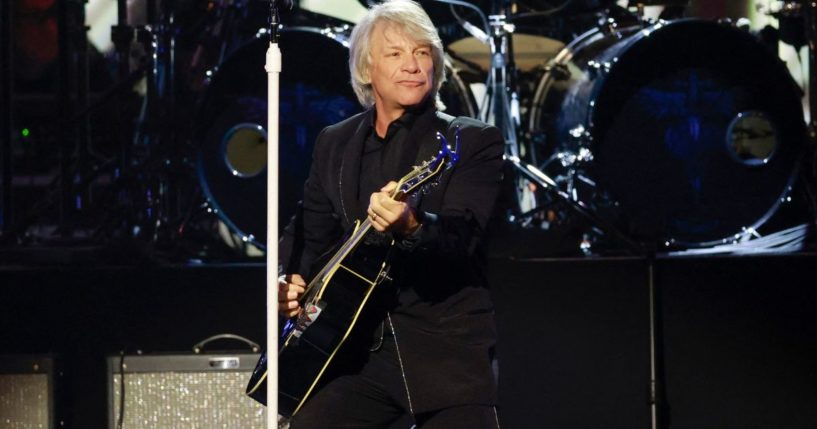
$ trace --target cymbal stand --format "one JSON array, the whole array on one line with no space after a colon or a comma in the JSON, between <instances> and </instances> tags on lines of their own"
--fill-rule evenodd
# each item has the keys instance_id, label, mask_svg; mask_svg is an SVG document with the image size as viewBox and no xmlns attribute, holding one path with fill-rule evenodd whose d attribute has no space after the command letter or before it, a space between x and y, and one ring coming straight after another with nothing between
<instances>
[{"instance_id":1,"label":"cymbal stand","mask_svg":"<svg viewBox=\"0 0 817 429\"><path fill-rule=\"evenodd\" d=\"M493 119L492 123L501 130L506 144L506 154L519 157L518 143L519 127L522 121L519 116L518 95L518 89L516 85L516 68L513 55L512 33L515 27L507 21L507 15L501 13L496 15L490 15L489 20L491 28L490 42L491 64L487 93L490 100L490 116L485 115L487 119Z\"/></svg>"},{"instance_id":2,"label":"cymbal stand","mask_svg":"<svg viewBox=\"0 0 817 429\"><path fill-rule=\"evenodd\" d=\"M490 49L490 68L486 91L486 96L489 102L484 104L485 111L480 110L480 118L485 121L494 125L499 128L505 141L505 159L520 159L519 141L521 121L519 105L519 91L517 83L517 72L513 52L513 40L512 35L515 29L514 25L508 19L510 12L515 9L514 1L510 0L498 0L493 3L493 14L489 16L490 35L486 39ZM535 206L535 200L527 184L527 180L523 176L514 177L513 187L519 212L527 212Z\"/></svg>"}]
</instances>

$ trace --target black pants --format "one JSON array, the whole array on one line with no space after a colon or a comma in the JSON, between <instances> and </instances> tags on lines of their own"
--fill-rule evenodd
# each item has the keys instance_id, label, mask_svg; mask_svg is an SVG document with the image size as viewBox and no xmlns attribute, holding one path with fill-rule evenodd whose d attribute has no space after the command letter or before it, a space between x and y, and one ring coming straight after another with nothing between
<instances>
[{"instance_id":1,"label":"black pants","mask_svg":"<svg viewBox=\"0 0 817 429\"><path fill-rule=\"evenodd\" d=\"M391 335L384 335L381 347L368 354L368 360L358 373L337 375L313 395L291 421L290 429L332 429L359 428L408 429L414 426L424 429L496 429L500 426L493 406L473 405L453 407L413 416L394 340Z\"/></svg>"}]
</instances>

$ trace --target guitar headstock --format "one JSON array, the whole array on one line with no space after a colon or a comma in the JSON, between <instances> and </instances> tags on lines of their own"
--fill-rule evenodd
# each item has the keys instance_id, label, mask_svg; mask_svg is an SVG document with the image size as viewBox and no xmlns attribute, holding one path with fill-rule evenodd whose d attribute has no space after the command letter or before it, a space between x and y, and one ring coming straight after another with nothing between
<instances>
[{"instance_id":1,"label":"guitar headstock","mask_svg":"<svg viewBox=\"0 0 817 429\"><path fill-rule=\"evenodd\" d=\"M427 192L428 188L435 185L442 171L446 170L454 166L459 161L460 129L458 126L455 131L455 140L453 150L443 134L437 131L436 137L441 146L439 152L434 156L418 165L413 167L411 172L402 178L400 180L395 191L392 196L396 198L414 193L420 191Z\"/></svg>"}]
</instances>

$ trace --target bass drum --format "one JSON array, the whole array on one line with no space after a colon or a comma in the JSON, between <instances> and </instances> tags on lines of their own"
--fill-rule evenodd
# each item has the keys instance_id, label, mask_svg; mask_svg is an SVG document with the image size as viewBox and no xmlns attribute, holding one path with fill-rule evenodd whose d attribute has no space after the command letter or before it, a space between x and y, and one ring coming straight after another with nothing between
<instances>
[{"instance_id":1,"label":"bass drum","mask_svg":"<svg viewBox=\"0 0 817 429\"><path fill-rule=\"evenodd\" d=\"M783 63L749 33L722 24L698 20L683 20L611 32L593 30L576 39L554 58L536 90L530 112L530 127L542 137L531 161L560 182L564 188L637 241L659 248L705 247L727 242L768 220L790 189L804 145L805 131L800 92Z\"/></svg>"},{"instance_id":2,"label":"bass drum","mask_svg":"<svg viewBox=\"0 0 817 429\"><path fill-rule=\"evenodd\" d=\"M256 38L235 51L213 73L198 111L196 136L198 143L197 170L199 182L210 206L227 226L245 241L264 248L266 237L267 75L264 68L268 39L267 34L259 33ZM325 127L340 121L362 110L349 84L347 29L332 30L309 27L289 27L282 30L280 37L283 65L280 80L279 155L279 228L283 228L295 212L310 167L313 144L319 132ZM474 98L454 71L447 68L448 81L440 91L440 97L450 114L476 116Z\"/></svg>"}]
</instances>

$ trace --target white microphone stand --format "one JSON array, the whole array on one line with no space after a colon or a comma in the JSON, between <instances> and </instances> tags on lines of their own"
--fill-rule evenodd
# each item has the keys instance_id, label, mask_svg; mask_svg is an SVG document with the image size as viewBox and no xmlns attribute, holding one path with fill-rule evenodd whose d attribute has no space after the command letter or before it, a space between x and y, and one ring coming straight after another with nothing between
<instances>
[{"instance_id":1,"label":"white microphone stand","mask_svg":"<svg viewBox=\"0 0 817 429\"><path fill-rule=\"evenodd\" d=\"M270 42L266 55L265 69L268 75L268 102L267 143L268 147L267 162L267 221L266 254L266 310L267 376L266 384L267 404L267 429L274 429L278 427L278 297L278 204L279 126L279 80L282 67L282 58L278 43L278 32L279 20L276 0L271 0L270 7L271 16L270 23Z\"/></svg>"}]
</instances>

